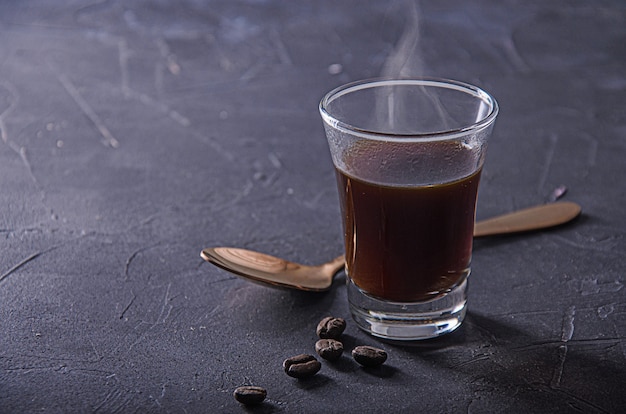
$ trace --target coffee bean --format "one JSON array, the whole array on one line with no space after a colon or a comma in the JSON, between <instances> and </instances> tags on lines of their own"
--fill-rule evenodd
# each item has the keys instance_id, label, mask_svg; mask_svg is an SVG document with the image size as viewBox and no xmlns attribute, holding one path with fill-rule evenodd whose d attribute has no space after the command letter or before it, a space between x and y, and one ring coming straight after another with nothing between
<instances>
[{"instance_id":1,"label":"coffee bean","mask_svg":"<svg viewBox=\"0 0 626 414\"><path fill-rule=\"evenodd\" d=\"M256 386L242 386L235 389L234 394L235 399L239 402L246 405L254 405L259 404L264 401L267 395L267 392L264 388Z\"/></svg>"},{"instance_id":2,"label":"coffee bean","mask_svg":"<svg viewBox=\"0 0 626 414\"><path fill-rule=\"evenodd\" d=\"M283 363L283 367L288 376L296 378L306 378L315 375L321 368L321 364L314 356L306 354L302 354L286 359Z\"/></svg>"},{"instance_id":3,"label":"coffee bean","mask_svg":"<svg viewBox=\"0 0 626 414\"><path fill-rule=\"evenodd\" d=\"M315 347L316 352L323 358L330 361L334 361L340 358L343 352L343 345L340 341L333 339L321 339L316 342Z\"/></svg>"},{"instance_id":4,"label":"coffee bean","mask_svg":"<svg viewBox=\"0 0 626 414\"><path fill-rule=\"evenodd\" d=\"M342 318L330 317L326 317L320 321L317 327L316 332L319 337L323 339L338 339L344 331L346 327L346 321Z\"/></svg>"},{"instance_id":5,"label":"coffee bean","mask_svg":"<svg viewBox=\"0 0 626 414\"><path fill-rule=\"evenodd\" d=\"M376 348L369 346L356 346L352 351L352 356L357 362L363 366L368 367L373 367L378 366L384 363L387 358L387 354L384 350Z\"/></svg>"}]
</instances>

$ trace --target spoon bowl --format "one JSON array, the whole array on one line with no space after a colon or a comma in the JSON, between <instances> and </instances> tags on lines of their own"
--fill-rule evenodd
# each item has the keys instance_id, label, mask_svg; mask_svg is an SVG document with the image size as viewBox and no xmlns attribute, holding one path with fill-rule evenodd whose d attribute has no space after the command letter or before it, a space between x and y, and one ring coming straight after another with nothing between
<instances>
[{"instance_id":1,"label":"spoon bowl","mask_svg":"<svg viewBox=\"0 0 626 414\"><path fill-rule=\"evenodd\" d=\"M317 266L309 266L296 263L272 256L250 250L228 247L204 248L201 253L201 257L214 265L241 277L254 282L270 286L317 292L328 290L336 273L344 267L345 261L343 254L331 261ZM578 204L571 202L556 202L532 207L484 220L475 223L474 232L474 237L481 237L517 233L549 228L569 222L580 214L581 208Z\"/></svg>"},{"instance_id":2,"label":"spoon bowl","mask_svg":"<svg viewBox=\"0 0 626 414\"><path fill-rule=\"evenodd\" d=\"M308 291L324 291L330 288L334 275L345 266L344 256L339 256L329 262L316 266L309 266L300 264L254 251L244 249L225 247L204 248L201 253L202 258L219 267L243 278L259 283L276 287L290 288Z\"/></svg>"}]
</instances>

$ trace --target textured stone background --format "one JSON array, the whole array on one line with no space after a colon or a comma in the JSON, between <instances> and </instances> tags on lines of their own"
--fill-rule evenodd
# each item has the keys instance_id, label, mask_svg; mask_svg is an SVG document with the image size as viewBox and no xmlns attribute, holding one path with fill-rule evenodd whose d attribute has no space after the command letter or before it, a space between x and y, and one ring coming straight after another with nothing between
<instances>
[{"instance_id":1,"label":"textured stone background","mask_svg":"<svg viewBox=\"0 0 626 414\"><path fill-rule=\"evenodd\" d=\"M622 412L626 408L625 193L623 180L626 155L626 7L622 1L484 1L392 2L334 1L30 1L0 2L0 412L246 412L231 396L235 387L249 383L268 388L268 400L252 412L550 412ZM448 77L474 83L496 95L501 107L481 185L477 216L481 218L548 201L556 187L567 186L565 199L581 203L584 213L575 223L550 232L476 241L468 317L462 329L442 340L408 346L380 342L348 324L346 347L367 343L385 348L390 355L384 370L363 370L347 357L303 383L288 377L280 369L283 358L313 350L316 322L330 314L350 319L341 275L329 293L309 294L269 289L240 280L200 260L202 247L225 245L246 247L313 265L335 257L342 249L334 176L316 104L325 92L347 81L383 75Z\"/></svg>"}]
</instances>

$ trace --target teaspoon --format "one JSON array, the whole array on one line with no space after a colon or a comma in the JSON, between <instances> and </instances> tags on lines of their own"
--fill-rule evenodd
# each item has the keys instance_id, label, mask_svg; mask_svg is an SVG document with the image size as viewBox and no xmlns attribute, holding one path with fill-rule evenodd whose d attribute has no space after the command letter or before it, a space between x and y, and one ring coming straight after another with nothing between
<instances>
[{"instance_id":1,"label":"teaspoon","mask_svg":"<svg viewBox=\"0 0 626 414\"><path fill-rule=\"evenodd\" d=\"M200 254L203 259L219 267L245 279L270 286L310 291L324 291L330 288L334 275L345 266L344 255L340 256L329 262L316 266L309 266L296 263L272 256L250 250L227 247L204 248ZM474 229L474 237L509 234L542 229L566 223L578 216L582 210L578 204L571 202L556 202L528 208L476 222Z\"/></svg>"}]
</instances>

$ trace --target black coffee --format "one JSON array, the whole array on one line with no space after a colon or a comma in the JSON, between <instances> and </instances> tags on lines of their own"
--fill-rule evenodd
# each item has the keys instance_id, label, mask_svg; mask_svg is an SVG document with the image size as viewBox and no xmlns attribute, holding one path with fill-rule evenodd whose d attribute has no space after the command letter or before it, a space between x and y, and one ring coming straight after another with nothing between
<instances>
[{"instance_id":1,"label":"black coffee","mask_svg":"<svg viewBox=\"0 0 626 414\"><path fill-rule=\"evenodd\" d=\"M344 227L347 273L357 286L373 296L392 301L411 302L433 298L452 289L466 276L470 264L477 192L480 176L480 170L469 176L458 180L435 185L391 186L361 180L337 169L337 177Z\"/></svg>"}]
</instances>

